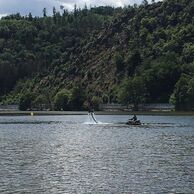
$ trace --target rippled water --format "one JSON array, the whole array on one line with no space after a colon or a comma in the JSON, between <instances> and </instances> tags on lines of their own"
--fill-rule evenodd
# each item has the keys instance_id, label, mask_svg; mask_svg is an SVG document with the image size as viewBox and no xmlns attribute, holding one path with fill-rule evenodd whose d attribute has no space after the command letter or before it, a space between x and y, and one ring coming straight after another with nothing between
<instances>
[{"instance_id":1,"label":"rippled water","mask_svg":"<svg viewBox=\"0 0 194 194\"><path fill-rule=\"evenodd\" d=\"M138 117L144 122L144 126L128 126L123 123L129 118L126 116L95 116L101 124L93 124L88 120L87 116L55 116L29 117L0 117L0 193L194 193L194 117L174 117L144 116Z\"/></svg>"}]
</instances>

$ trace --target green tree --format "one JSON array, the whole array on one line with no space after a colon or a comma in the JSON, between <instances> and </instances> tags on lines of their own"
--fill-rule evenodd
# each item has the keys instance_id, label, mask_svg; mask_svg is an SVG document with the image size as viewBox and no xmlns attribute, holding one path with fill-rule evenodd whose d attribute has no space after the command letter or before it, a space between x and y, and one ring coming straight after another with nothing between
<instances>
[{"instance_id":1,"label":"green tree","mask_svg":"<svg viewBox=\"0 0 194 194\"><path fill-rule=\"evenodd\" d=\"M27 94L22 95L19 102L19 110L24 111L25 111L32 108L32 103L34 99L34 94L30 93L25 93Z\"/></svg>"},{"instance_id":2,"label":"green tree","mask_svg":"<svg viewBox=\"0 0 194 194\"><path fill-rule=\"evenodd\" d=\"M95 96L93 96L91 101L93 106L94 110L99 110L99 106L101 102L101 99L99 97Z\"/></svg>"},{"instance_id":3,"label":"green tree","mask_svg":"<svg viewBox=\"0 0 194 194\"><path fill-rule=\"evenodd\" d=\"M148 5L148 1L147 0L143 0L142 3L143 5L147 6Z\"/></svg>"},{"instance_id":4,"label":"green tree","mask_svg":"<svg viewBox=\"0 0 194 194\"><path fill-rule=\"evenodd\" d=\"M146 100L147 92L146 85L145 87L145 82L142 77L140 77L136 76L136 77L125 80L123 84L122 83L120 90L119 88L119 92L118 96L119 100L122 104L127 104L132 103L134 108L134 110L138 110L138 105Z\"/></svg>"},{"instance_id":5,"label":"green tree","mask_svg":"<svg viewBox=\"0 0 194 194\"><path fill-rule=\"evenodd\" d=\"M71 110L81 110L83 109L83 105L85 100L85 93L81 85L80 84L76 84L76 86L75 84L71 91L70 99L69 99Z\"/></svg>"},{"instance_id":6,"label":"green tree","mask_svg":"<svg viewBox=\"0 0 194 194\"><path fill-rule=\"evenodd\" d=\"M43 17L47 17L47 11L45 7L43 10Z\"/></svg>"},{"instance_id":7,"label":"green tree","mask_svg":"<svg viewBox=\"0 0 194 194\"><path fill-rule=\"evenodd\" d=\"M187 63L189 63L193 62L194 58L193 54L194 52L194 44L190 43L186 43L185 45L184 43L183 54L183 61Z\"/></svg>"},{"instance_id":8,"label":"green tree","mask_svg":"<svg viewBox=\"0 0 194 194\"><path fill-rule=\"evenodd\" d=\"M171 94L170 102L175 105L175 109L179 111L182 110L192 110L190 109L194 108L194 78L192 78L192 76L184 74L182 74L182 75L177 83L176 83L174 91L172 95Z\"/></svg>"},{"instance_id":9,"label":"green tree","mask_svg":"<svg viewBox=\"0 0 194 194\"><path fill-rule=\"evenodd\" d=\"M129 53L126 60L128 75L133 75L137 67L141 65L142 61L141 55L139 51L140 50L134 50L133 52Z\"/></svg>"},{"instance_id":10,"label":"green tree","mask_svg":"<svg viewBox=\"0 0 194 194\"><path fill-rule=\"evenodd\" d=\"M48 107L48 103L46 97L43 95L41 94L39 95L34 99L32 103L32 107L38 109L39 110L43 110L43 109Z\"/></svg>"},{"instance_id":11,"label":"green tree","mask_svg":"<svg viewBox=\"0 0 194 194\"><path fill-rule=\"evenodd\" d=\"M116 64L117 72L122 72L123 71L125 66L124 67L124 62L123 57L121 53L117 52L114 56L113 62Z\"/></svg>"},{"instance_id":12,"label":"green tree","mask_svg":"<svg viewBox=\"0 0 194 194\"><path fill-rule=\"evenodd\" d=\"M180 78L181 70L179 63L177 60L177 56L172 53L167 56L158 58L157 60L148 61L148 63L143 65L142 66L143 69L141 69L142 74L141 74L145 79L145 84L146 84L150 99L151 102L168 102L169 98L173 91L174 87L174 86L179 78Z\"/></svg>"},{"instance_id":13,"label":"green tree","mask_svg":"<svg viewBox=\"0 0 194 194\"><path fill-rule=\"evenodd\" d=\"M33 20L33 15L32 17L31 11L28 16L28 20L31 21Z\"/></svg>"},{"instance_id":14,"label":"green tree","mask_svg":"<svg viewBox=\"0 0 194 194\"><path fill-rule=\"evenodd\" d=\"M57 110L69 110L69 104L70 92L67 90L63 90L59 92L55 95L54 100L54 109Z\"/></svg>"}]
</instances>

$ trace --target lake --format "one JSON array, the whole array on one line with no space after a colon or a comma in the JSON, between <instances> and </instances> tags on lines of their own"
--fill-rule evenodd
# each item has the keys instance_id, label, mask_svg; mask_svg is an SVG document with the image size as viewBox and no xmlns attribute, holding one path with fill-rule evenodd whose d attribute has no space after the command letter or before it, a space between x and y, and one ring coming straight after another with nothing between
<instances>
[{"instance_id":1,"label":"lake","mask_svg":"<svg viewBox=\"0 0 194 194\"><path fill-rule=\"evenodd\" d=\"M194 193L194 117L190 116L137 116L143 122L143 126L128 126L124 124L127 120L129 116L95 116L99 123L95 125L88 116L36 116L32 117L28 116L16 117L0 117L0 193L107 193Z\"/></svg>"}]
</instances>

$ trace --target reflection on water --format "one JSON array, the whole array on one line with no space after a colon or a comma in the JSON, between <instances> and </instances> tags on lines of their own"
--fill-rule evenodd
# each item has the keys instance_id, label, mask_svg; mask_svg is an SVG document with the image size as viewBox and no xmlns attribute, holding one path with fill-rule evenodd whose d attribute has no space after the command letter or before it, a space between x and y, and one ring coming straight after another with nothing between
<instances>
[{"instance_id":1,"label":"reflection on water","mask_svg":"<svg viewBox=\"0 0 194 194\"><path fill-rule=\"evenodd\" d=\"M193 193L194 187L194 119L191 117L159 117L143 116L139 118L145 123L141 126L128 126L124 124L128 117L126 116L96 116L97 120L102 123L98 124L87 123L87 116L47 116L43 117L0 117L0 193L9 193L13 192L18 193L123 193Z\"/></svg>"}]
</instances>

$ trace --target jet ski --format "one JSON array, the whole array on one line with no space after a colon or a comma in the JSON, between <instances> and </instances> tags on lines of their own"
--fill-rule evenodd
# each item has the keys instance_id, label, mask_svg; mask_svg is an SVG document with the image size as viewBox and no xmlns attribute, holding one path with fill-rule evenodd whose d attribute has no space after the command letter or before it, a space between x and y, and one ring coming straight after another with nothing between
<instances>
[{"instance_id":1,"label":"jet ski","mask_svg":"<svg viewBox=\"0 0 194 194\"><path fill-rule=\"evenodd\" d=\"M139 120L133 121L135 120L128 120L126 124L129 125L141 125L141 121Z\"/></svg>"}]
</instances>

